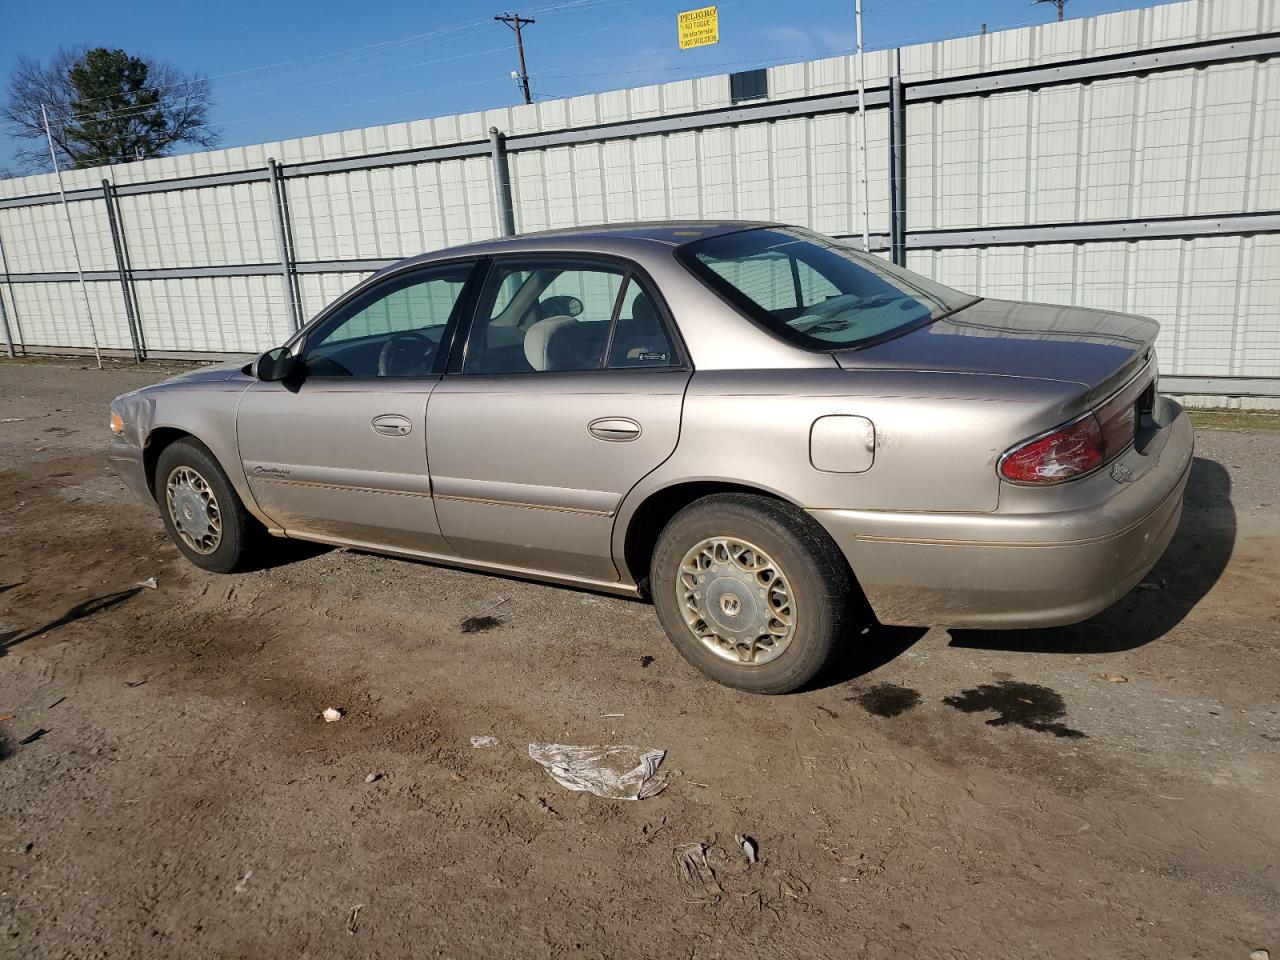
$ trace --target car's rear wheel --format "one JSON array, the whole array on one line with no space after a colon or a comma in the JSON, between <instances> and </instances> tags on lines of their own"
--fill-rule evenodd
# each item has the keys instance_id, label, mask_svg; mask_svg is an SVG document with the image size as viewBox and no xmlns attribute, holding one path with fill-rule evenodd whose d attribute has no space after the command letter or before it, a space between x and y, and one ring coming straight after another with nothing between
<instances>
[{"instance_id":1,"label":"car's rear wheel","mask_svg":"<svg viewBox=\"0 0 1280 960\"><path fill-rule=\"evenodd\" d=\"M155 493L167 532L179 549L193 564L206 570L223 573L232 572L246 565L248 549L259 528L257 521L247 512L222 469L210 451L197 440L188 437L174 442L162 451L158 459L155 478Z\"/></svg>"},{"instance_id":2,"label":"car's rear wheel","mask_svg":"<svg viewBox=\"0 0 1280 960\"><path fill-rule=\"evenodd\" d=\"M824 669L844 639L852 581L843 557L824 530L801 510L767 497L747 494L720 494L699 499L676 514L661 533L652 558L650 574L651 592L661 622L680 654L710 677L726 685L758 693L787 693L804 686Z\"/></svg>"}]
</instances>

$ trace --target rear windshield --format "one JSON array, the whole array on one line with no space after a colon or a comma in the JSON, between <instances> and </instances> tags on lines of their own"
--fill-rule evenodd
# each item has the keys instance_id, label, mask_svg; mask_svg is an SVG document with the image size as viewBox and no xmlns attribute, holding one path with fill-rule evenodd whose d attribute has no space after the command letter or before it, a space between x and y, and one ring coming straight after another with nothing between
<instances>
[{"instance_id":1,"label":"rear windshield","mask_svg":"<svg viewBox=\"0 0 1280 960\"><path fill-rule=\"evenodd\" d=\"M979 299L813 233L791 228L763 228L716 236L684 245L678 253L688 268L751 317L773 332L804 347L828 350L855 347L879 342L938 319Z\"/></svg>"}]
</instances>

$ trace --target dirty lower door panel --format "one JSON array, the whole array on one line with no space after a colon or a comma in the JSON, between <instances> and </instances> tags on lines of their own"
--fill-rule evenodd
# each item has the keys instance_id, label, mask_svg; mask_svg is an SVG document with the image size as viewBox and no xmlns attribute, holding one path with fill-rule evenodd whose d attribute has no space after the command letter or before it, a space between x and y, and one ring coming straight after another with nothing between
<instances>
[{"instance_id":1,"label":"dirty lower door panel","mask_svg":"<svg viewBox=\"0 0 1280 960\"><path fill-rule=\"evenodd\" d=\"M678 439L682 402L689 374L683 371L612 370L508 377L447 377L431 395L427 417L435 503L443 534L459 557L610 582L620 579L610 551L614 519L623 495L672 453Z\"/></svg>"},{"instance_id":2,"label":"dirty lower door panel","mask_svg":"<svg viewBox=\"0 0 1280 960\"><path fill-rule=\"evenodd\" d=\"M431 498L425 426L428 397L438 381L434 378L373 381L350 381L315 378L290 387L280 383L255 383L242 397L237 419L240 451L250 488L262 511L289 534L439 554L451 552L442 537Z\"/></svg>"}]
</instances>

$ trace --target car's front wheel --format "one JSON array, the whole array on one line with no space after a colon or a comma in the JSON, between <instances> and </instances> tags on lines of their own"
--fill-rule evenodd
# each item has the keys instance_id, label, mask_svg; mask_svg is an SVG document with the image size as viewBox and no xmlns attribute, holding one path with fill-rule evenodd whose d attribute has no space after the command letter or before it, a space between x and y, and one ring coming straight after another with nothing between
<instances>
[{"instance_id":1,"label":"car's front wheel","mask_svg":"<svg viewBox=\"0 0 1280 960\"><path fill-rule=\"evenodd\" d=\"M187 559L197 566L213 572L227 573L244 568L253 537L259 530L259 524L247 511L212 453L196 439L188 437L176 441L163 450L158 459L155 478L155 492L167 533Z\"/></svg>"},{"instance_id":2,"label":"car's front wheel","mask_svg":"<svg viewBox=\"0 0 1280 960\"><path fill-rule=\"evenodd\" d=\"M747 494L720 494L699 499L676 514L661 533L651 561L650 587L659 618L680 654L714 680L729 686L760 693L787 693L802 687L823 670L844 638L851 590L851 575L841 554L823 529L801 510L767 497Z\"/></svg>"}]
</instances>

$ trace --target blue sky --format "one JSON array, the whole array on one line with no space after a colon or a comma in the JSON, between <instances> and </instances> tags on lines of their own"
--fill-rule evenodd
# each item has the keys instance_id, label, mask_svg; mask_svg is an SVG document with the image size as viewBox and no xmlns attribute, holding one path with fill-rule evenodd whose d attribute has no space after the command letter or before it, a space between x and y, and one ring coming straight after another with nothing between
<instances>
[{"instance_id":1,"label":"blue sky","mask_svg":"<svg viewBox=\"0 0 1280 960\"><path fill-rule=\"evenodd\" d=\"M511 30L491 17L512 9L538 20L526 33L526 51L535 97L550 98L731 71L850 51L853 44L853 0L720 0L720 44L688 51L676 49L676 12L704 5L698 0L531 0L524 6L501 7L500 2L400 0L394 2L221 0L193 3L182 0L63 0L52 7L29 0L0 0L0 76L6 81L19 53L45 59L61 44L119 47L212 77L216 105L212 113L225 147L382 123L468 111L518 102L520 95L509 74L517 66ZM1053 20L1052 4L1016 0L864 0L865 46L874 49L968 34ZM1151 0L1068 0L1068 18L1152 5ZM13 140L0 133L0 167L12 165Z\"/></svg>"}]
</instances>

